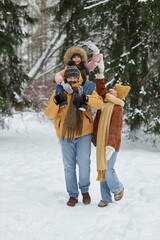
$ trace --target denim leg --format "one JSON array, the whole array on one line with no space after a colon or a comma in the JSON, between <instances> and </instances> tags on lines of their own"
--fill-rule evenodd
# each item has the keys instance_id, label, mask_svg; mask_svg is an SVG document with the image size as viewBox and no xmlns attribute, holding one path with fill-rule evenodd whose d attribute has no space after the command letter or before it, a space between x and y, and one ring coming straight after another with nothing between
<instances>
[{"instance_id":1,"label":"denim leg","mask_svg":"<svg viewBox=\"0 0 160 240\"><path fill-rule=\"evenodd\" d=\"M104 182L100 182L100 188L102 200L103 202L110 203L112 202L112 198L110 190L106 181L102 181Z\"/></svg>"},{"instance_id":2,"label":"denim leg","mask_svg":"<svg viewBox=\"0 0 160 240\"><path fill-rule=\"evenodd\" d=\"M70 197L78 198L79 193L78 188L76 173L76 143L74 138L72 143L67 143L67 139L64 139L64 142L61 138L60 140L62 153L63 159L64 171L65 175L65 179L67 191Z\"/></svg>"},{"instance_id":3,"label":"denim leg","mask_svg":"<svg viewBox=\"0 0 160 240\"><path fill-rule=\"evenodd\" d=\"M112 155L108 162L108 168L106 172L106 180L109 188L112 193L116 194L120 192L121 192L121 191L123 187L122 183L120 182L116 173L114 167L116 160L118 152L116 150Z\"/></svg>"},{"instance_id":4,"label":"denim leg","mask_svg":"<svg viewBox=\"0 0 160 240\"><path fill-rule=\"evenodd\" d=\"M88 95L92 95L93 91L95 87L94 83L92 81L89 81L85 82L83 90L83 93Z\"/></svg>"},{"instance_id":5,"label":"denim leg","mask_svg":"<svg viewBox=\"0 0 160 240\"><path fill-rule=\"evenodd\" d=\"M112 155L108 162L108 168L106 172L106 181L102 182L100 182L100 188L101 192L102 200L103 201L107 203L111 203L112 201L111 192L115 194L119 193L122 190L123 186L121 182L119 180L115 171L114 167L116 160L118 152L115 151Z\"/></svg>"},{"instance_id":6,"label":"denim leg","mask_svg":"<svg viewBox=\"0 0 160 240\"><path fill-rule=\"evenodd\" d=\"M83 136L76 139L77 145L77 162L79 169L79 187L82 193L84 193L88 192L90 184L90 166L91 160L90 162L91 146L91 134L90 134Z\"/></svg>"},{"instance_id":7,"label":"denim leg","mask_svg":"<svg viewBox=\"0 0 160 240\"><path fill-rule=\"evenodd\" d=\"M64 90L62 86L61 85L57 85L56 88L56 94L58 94L62 92L64 92Z\"/></svg>"}]
</instances>

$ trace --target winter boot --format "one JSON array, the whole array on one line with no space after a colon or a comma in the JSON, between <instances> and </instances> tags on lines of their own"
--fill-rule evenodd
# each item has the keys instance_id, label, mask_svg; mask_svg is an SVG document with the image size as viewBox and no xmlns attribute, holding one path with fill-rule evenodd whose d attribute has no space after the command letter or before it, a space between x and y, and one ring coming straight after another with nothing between
<instances>
[{"instance_id":1,"label":"winter boot","mask_svg":"<svg viewBox=\"0 0 160 240\"><path fill-rule=\"evenodd\" d=\"M76 198L72 197L70 197L69 202L68 200L67 205L72 207L75 206L76 203L78 203L78 200Z\"/></svg>"},{"instance_id":2,"label":"winter boot","mask_svg":"<svg viewBox=\"0 0 160 240\"><path fill-rule=\"evenodd\" d=\"M59 105L60 108L66 107L68 105L67 101L62 101Z\"/></svg>"},{"instance_id":3,"label":"winter boot","mask_svg":"<svg viewBox=\"0 0 160 240\"><path fill-rule=\"evenodd\" d=\"M81 103L80 107L78 109L81 111L87 111L87 105L85 103Z\"/></svg>"},{"instance_id":4,"label":"winter boot","mask_svg":"<svg viewBox=\"0 0 160 240\"><path fill-rule=\"evenodd\" d=\"M118 201L122 199L124 191L124 186L120 193L116 194L114 194L114 197L115 201Z\"/></svg>"},{"instance_id":5,"label":"winter boot","mask_svg":"<svg viewBox=\"0 0 160 240\"><path fill-rule=\"evenodd\" d=\"M86 204L90 204L91 200L89 193L88 192L86 193L82 193L83 199L83 203Z\"/></svg>"},{"instance_id":6,"label":"winter boot","mask_svg":"<svg viewBox=\"0 0 160 240\"><path fill-rule=\"evenodd\" d=\"M98 205L100 207L106 207L107 205L107 203L103 201L100 201Z\"/></svg>"}]
</instances>

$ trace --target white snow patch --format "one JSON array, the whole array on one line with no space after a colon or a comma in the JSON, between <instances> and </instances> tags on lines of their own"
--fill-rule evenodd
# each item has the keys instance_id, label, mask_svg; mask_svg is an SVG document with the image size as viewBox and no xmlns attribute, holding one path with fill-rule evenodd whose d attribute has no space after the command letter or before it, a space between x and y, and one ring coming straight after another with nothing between
<instances>
[{"instance_id":1,"label":"white snow patch","mask_svg":"<svg viewBox=\"0 0 160 240\"><path fill-rule=\"evenodd\" d=\"M124 52L123 55L122 53L120 57L122 57L126 56L130 54L130 52Z\"/></svg>"},{"instance_id":2,"label":"white snow patch","mask_svg":"<svg viewBox=\"0 0 160 240\"><path fill-rule=\"evenodd\" d=\"M132 59L127 63L135 65L135 63L133 59Z\"/></svg>"},{"instance_id":3,"label":"white snow patch","mask_svg":"<svg viewBox=\"0 0 160 240\"><path fill-rule=\"evenodd\" d=\"M118 65L120 68L125 69L125 65L122 65L120 62Z\"/></svg>"},{"instance_id":4,"label":"white snow patch","mask_svg":"<svg viewBox=\"0 0 160 240\"><path fill-rule=\"evenodd\" d=\"M140 94L146 95L146 91L144 90L144 86L142 86L139 93Z\"/></svg>"},{"instance_id":5,"label":"white snow patch","mask_svg":"<svg viewBox=\"0 0 160 240\"><path fill-rule=\"evenodd\" d=\"M84 205L81 200L81 193L79 196L79 202L75 207L71 208L66 205L68 198L65 187L63 168L60 145L56 135L52 121L48 120L43 113L38 114L33 112L14 114L13 118L7 118L6 122L10 126L10 130L1 130L0 141L0 239L5 240L51 240L55 239L60 240L93 240L91 239L100 240L108 239L117 240L160 240L160 206L159 202L160 196L160 173L159 148L156 152L153 148L138 143L134 145L130 141L126 141L125 136L123 131L122 146L118 155L116 166L116 170L119 177L125 187L124 197L121 201L111 204L105 208L98 208L97 205L100 199L99 183L96 180L96 150L92 145L91 166L91 181L90 192L92 199L91 205Z\"/></svg>"},{"instance_id":6,"label":"white snow patch","mask_svg":"<svg viewBox=\"0 0 160 240\"><path fill-rule=\"evenodd\" d=\"M147 2L147 0L138 0L138 2Z\"/></svg>"}]
</instances>

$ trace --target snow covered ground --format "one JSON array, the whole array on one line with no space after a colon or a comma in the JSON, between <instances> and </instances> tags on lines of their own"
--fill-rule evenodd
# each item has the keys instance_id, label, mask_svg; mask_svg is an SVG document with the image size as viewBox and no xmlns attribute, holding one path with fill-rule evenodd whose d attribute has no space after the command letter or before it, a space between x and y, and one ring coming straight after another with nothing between
<instances>
[{"instance_id":1,"label":"snow covered ground","mask_svg":"<svg viewBox=\"0 0 160 240\"><path fill-rule=\"evenodd\" d=\"M125 193L123 199L104 208L97 207L100 197L99 184L96 180L95 148L92 146L91 184L90 191L92 201L90 205L84 205L81 200L81 195L79 195L79 203L73 208L67 206L68 195L66 193L61 155L60 145L56 136L52 122L45 118L43 114L29 113L20 114L16 113L13 118L6 121L11 129L0 131L0 240L7 240L89 240L160 240L160 148L154 149L149 143L141 144L134 144L127 140L123 137L122 147L117 160L116 168L120 179L123 183L125 187Z\"/></svg>"}]
</instances>

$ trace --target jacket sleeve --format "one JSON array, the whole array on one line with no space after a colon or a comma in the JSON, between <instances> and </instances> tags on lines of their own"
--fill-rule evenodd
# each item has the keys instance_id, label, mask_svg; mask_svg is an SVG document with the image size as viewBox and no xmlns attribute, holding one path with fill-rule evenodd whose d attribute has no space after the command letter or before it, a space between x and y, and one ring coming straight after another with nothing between
<instances>
[{"instance_id":1,"label":"jacket sleeve","mask_svg":"<svg viewBox=\"0 0 160 240\"><path fill-rule=\"evenodd\" d=\"M92 59L87 65L87 66L89 70L89 72L93 71L97 66L95 63L95 62L99 62L101 57L101 54L99 53L97 54L93 54Z\"/></svg>"},{"instance_id":2,"label":"jacket sleeve","mask_svg":"<svg viewBox=\"0 0 160 240\"><path fill-rule=\"evenodd\" d=\"M59 110L59 105L56 105L53 101L54 95L55 97L55 92L54 92L51 97L45 109L45 114L48 118L53 119L55 118Z\"/></svg>"},{"instance_id":3,"label":"jacket sleeve","mask_svg":"<svg viewBox=\"0 0 160 240\"><path fill-rule=\"evenodd\" d=\"M123 112L122 107L118 106L114 106L115 110L114 109L112 115L111 120L110 127L108 140L106 144L106 146L113 146L111 147L116 148L117 145L119 141L121 135L121 131L123 122Z\"/></svg>"},{"instance_id":4,"label":"jacket sleeve","mask_svg":"<svg viewBox=\"0 0 160 240\"><path fill-rule=\"evenodd\" d=\"M91 107L95 108L96 109L101 109L103 105L103 101L101 97L94 91L93 91L92 95L86 95L88 96L88 100L87 104Z\"/></svg>"},{"instance_id":5,"label":"jacket sleeve","mask_svg":"<svg viewBox=\"0 0 160 240\"><path fill-rule=\"evenodd\" d=\"M107 90L105 86L105 83L104 78L100 79L97 78L96 81L96 89L97 93L102 97L103 101L107 92ZM95 117L93 124L93 131L92 138L92 142L94 145L95 146L96 146L97 140L97 134L99 121L101 114L101 110L98 110Z\"/></svg>"},{"instance_id":6,"label":"jacket sleeve","mask_svg":"<svg viewBox=\"0 0 160 240\"><path fill-rule=\"evenodd\" d=\"M97 141L97 134L99 121L101 114L101 110L97 110L97 112L93 123L93 127L92 140L93 145L96 147Z\"/></svg>"},{"instance_id":7,"label":"jacket sleeve","mask_svg":"<svg viewBox=\"0 0 160 240\"><path fill-rule=\"evenodd\" d=\"M106 95L107 91L107 90L105 86L105 82L103 77L102 79L96 79L96 89L97 93L103 98L103 101Z\"/></svg>"},{"instance_id":8,"label":"jacket sleeve","mask_svg":"<svg viewBox=\"0 0 160 240\"><path fill-rule=\"evenodd\" d=\"M61 71L57 73L56 72L55 79L56 82L59 86L63 81L64 80L62 75L62 71Z\"/></svg>"}]
</instances>

